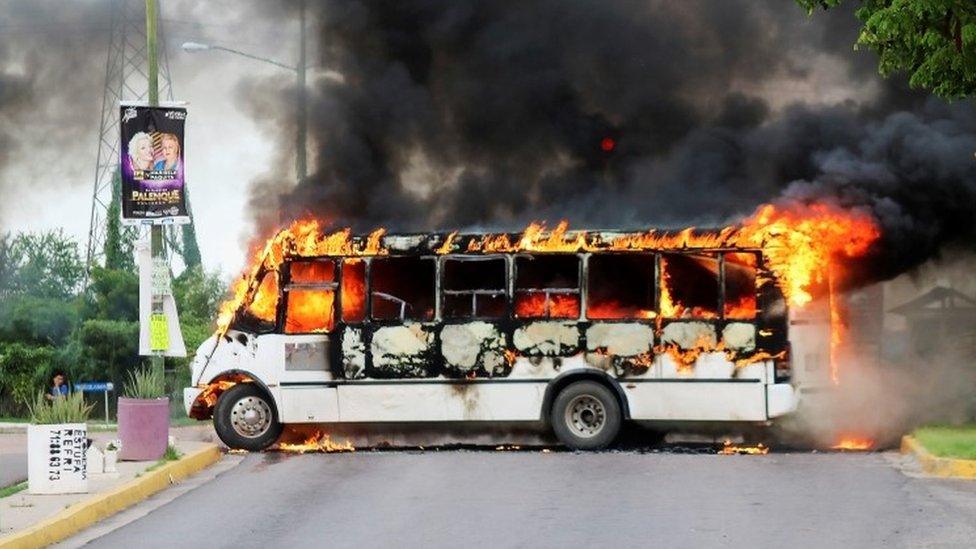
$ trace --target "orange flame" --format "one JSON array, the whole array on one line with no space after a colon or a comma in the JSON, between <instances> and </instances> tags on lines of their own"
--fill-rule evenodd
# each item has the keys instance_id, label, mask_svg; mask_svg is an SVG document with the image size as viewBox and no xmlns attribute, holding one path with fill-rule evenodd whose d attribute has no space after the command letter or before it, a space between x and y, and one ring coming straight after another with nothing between
<instances>
[{"instance_id":1,"label":"orange flame","mask_svg":"<svg viewBox=\"0 0 976 549\"><path fill-rule=\"evenodd\" d=\"M579 315L580 301L578 295L554 294L547 296L543 293L521 293L516 295L515 304L515 317L520 318L538 318L543 317L576 319Z\"/></svg>"},{"instance_id":2,"label":"orange flame","mask_svg":"<svg viewBox=\"0 0 976 549\"><path fill-rule=\"evenodd\" d=\"M749 455L763 455L768 454L769 448L761 443L754 446L743 446L735 445L729 440L725 440L723 444L723 448L717 452L721 455L738 455L742 454Z\"/></svg>"},{"instance_id":3,"label":"orange flame","mask_svg":"<svg viewBox=\"0 0 976 549\"><path fill-rule=\"evenodd\" d=\"M274 319L274 311L277 305L278 288L276 276L286 256L310 257L323 256L363 256L384 255L386 251L381 244L381 240L386 231L383 227L375 230L364 240L352 238L350 228L324 234L317 220L302 220L279 232L267 240L260 252L253 254L251 262L244 275L235 282L230 291L231 297L222 304L218 312L217 331L219 335L225 334L235 315L243 307L259 319L269 321ZM270 272L273 276L258 279L262 272Z\"/></svg>"},{"instance_id":4,"label":"orange flame","mask_svg":"<svg viewBox=\"0 0 976 549\"><path fill-rule=\"evenodd\" d=\"M875 440L867 437L856 435L844 435L840 437L835 445L831 446L832 449L852 451L865 451L870 450L876 445Z\"/></svg>"},{"instance_id":5,"label":"orange flame","mask_svg":"<svg viewBox=\"0 0 976 549\"><path fill-rule=\"evenodd\" d=\"M880 236L880 228L869 214L826 204L801 205L784 207L767 204L759 207L754 214L739 224L714 231L699 231L691 227L678 232L596 233L569 230L565 220L549 231L543 223L532 223L518 236L490 234L470 238L465 246L458 232L450 233L434 251L440 255L461 250L471 253L666 250L695 248L726 249L761 249L769 268L790 304L801 306L813 300L814 287L827 282L830 295L835 293L843 260L863 256ZM276 275L286 256L370 256L387 254L381 241L386 229L377 229L365 239L352 237L349 228L325 234L317 221L298 221L268 240L261 251L255 254L245 275L232 286L230 298L219 308L218 333L225 333L236 313L243 308L259 319L273 321L279 292ZM520 294L515 297L516 316L576 318L579 314L579 297L574 295ZM662 285L659 306L661 318L678 318L689 315L701 318L715 318L719 312L689 308L676 301L666 263L662 258ZM363 283L347 287L343 281L342 293L343 313L362 319ZM745 296L727 304L723 313L729 318L754 318L757 308L754 297ZM705 350L722 350L703 348L680 352L678 364L684 364ZM333 307L334 293L319 292L315 306ZM840 314L832 312L831 319L834 342L840 339ZM839 378L835 361L830 374L835 381ZM330 316L320 329L328 329L335 320ZM654 318L654 311L646 311L641 317ZM601 310L598 305L592 308L598 316ZM272 274L259 280L264 271Z\"/></svg>"},{"instance_id":6,"label":"orange flame","mask_svg":"<svg viewBox=\"0 0 976 549\"><path fill-rule=\"evenodd\" d=\"M319 431L308 437L302 443L279 443L278 447L280 451L297 453L302 454L309 452L335 453L338 452L353 452L356 450L349 441L339 443L332 441L328 434L325 434Z\"/></svg>"}]
</instances>

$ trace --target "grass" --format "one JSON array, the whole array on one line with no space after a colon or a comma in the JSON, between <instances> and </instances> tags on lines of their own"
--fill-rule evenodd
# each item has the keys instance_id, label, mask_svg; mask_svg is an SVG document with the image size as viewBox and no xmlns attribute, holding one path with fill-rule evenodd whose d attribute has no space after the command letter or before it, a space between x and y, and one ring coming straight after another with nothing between
<instances>
[{"instance_id":1,"label":"grass","mask_svg":"<svg viewBox=\"0 0 976 549\"><path fill-rule=\"evenodd\" d=\"M937 425L918 428L914 433L917 440L932 454L939 457L967 459L976 459L976 425L954 426Z\"/></svg>"},{"instance_id":2,"label":"grass","mask_svg":"<svg viewBox=\"0 0 976 549\"><path fill-rule=\"evenodd\" d=\"M27 488L28 484L26 481L16 484L0 489L0 498L4 498L10 496L19 492Z\"/></svg>"},{"instance_id":3,"label":"grass","mask_svg":"<svg viewBox=\"0 0 976 549\"><path fill-rule=\"evenodd\" d=\"M175 446L169 445L166 450L162 458L142 472L149 472L159 468L171 461L175 461L181 458L183 456ZM140 473L135 476L139 477L143 473Z\"/></svg>"}]
</instances>

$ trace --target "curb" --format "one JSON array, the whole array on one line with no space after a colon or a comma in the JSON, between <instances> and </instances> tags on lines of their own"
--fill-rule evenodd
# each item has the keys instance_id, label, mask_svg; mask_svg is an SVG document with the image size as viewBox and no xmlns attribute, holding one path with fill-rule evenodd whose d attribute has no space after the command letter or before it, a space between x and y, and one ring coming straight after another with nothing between
<instances>
[{"instance_id":1,"label":"curb","mask_svg":"<svg viewBox=\"0 0 976 549\"><path fill-rule=\"evenodd\" d=\"M211 444L203 448L130 481L110 491L79 502L70 506L56 515L20 532L0 538L0 549L29 548L45 546L58 542L93 524L118 512L215 463L221 458L222 454L216 445Z\"/></svg>"},{"instance_id":2,"label":"curb","mask_svg":"<svg viewBox=\"0 0 976 549\"><path fill-rule=\"evenodd\" d=\"M902 454L914 454L921 466L922 471L930 475L946 478L976 479L976 460L937 457L928 452L915 438L909 435L902 436L900 450Z\"/></svg>"}]
</instances>

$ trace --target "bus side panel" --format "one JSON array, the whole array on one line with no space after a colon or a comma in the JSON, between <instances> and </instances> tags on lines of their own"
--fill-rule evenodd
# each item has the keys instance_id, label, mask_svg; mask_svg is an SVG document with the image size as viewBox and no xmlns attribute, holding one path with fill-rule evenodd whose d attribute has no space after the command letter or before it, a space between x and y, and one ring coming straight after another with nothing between
<instances>
[{"instance_id":1,"label":"bus side panel","mask_svg":"<svg viewBox=\"0 0 976 549\"><path fill-rule=\"evenodd\" d=\"M336 388L309 386L299 386L295 387L282 387L278 395L280 421L284 423L323 422L334 422L339 421L338 395Z\"/></svg>"},{"instance_id":2,"label":"bus side panel","mask_svg":"<svg viewBox=\"0 0 976 549\"><path fill-rule=\"evenodd\" d=\"M401 381L394 383L361 383L338 386L340 417L341 422L381 422L464 421L469 420L506 421L537 420L541 409L546 386L545 382L510 383L500 382L476 383L434 383Z\"/></svg>"},{"instance_id":3,"label":"bus side panel","mask_svg":"<svg viewBox=\"0 0 976 549\"><path fill-rule=\"evenodd\" d=\"M714 382L698 381L622 382L627 397L632 419L639 420L688 420L711 421L766 421L766 404L765 385L758 380L754 382Z\"/></svg>"}]
</instances>

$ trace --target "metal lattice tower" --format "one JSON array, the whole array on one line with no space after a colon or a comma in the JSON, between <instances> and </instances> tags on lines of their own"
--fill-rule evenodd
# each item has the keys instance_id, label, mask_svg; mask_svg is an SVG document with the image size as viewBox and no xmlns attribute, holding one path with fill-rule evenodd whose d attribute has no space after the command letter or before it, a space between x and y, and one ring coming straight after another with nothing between
<instances>
[{"instance_id":1,"label":"metal lattice tower","mask_svg":"<svg viewBox=\"0 0 976 549\"><path fill-rule=\"evenodd\" d=\"M120 154L119 101L145 101L148 97L148 67L145 25L145 3L141 0L113 0L110 5L111 21L98 140L98 148L93 189L91 214L86 256L87 270L103 261L109 210L113 196ZM173 92L162 26L160 21L160 53L159 96L169 101L173 101ZM181 255L182 247L178 245L179 226L168 226L166 237L170 249ZM123 232L129 236L141 237L148 232L148 228L122 228Z\"/></svg>"}]
</instances>

